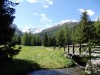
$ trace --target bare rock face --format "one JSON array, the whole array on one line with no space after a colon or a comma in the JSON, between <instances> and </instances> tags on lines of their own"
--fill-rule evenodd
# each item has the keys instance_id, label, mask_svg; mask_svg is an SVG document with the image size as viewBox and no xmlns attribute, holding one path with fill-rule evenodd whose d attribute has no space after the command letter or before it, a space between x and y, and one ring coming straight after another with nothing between
<instances>
[{"instance_id":1,"label":"bare rock face","mask_svg":"<svg viewBox=\"0 0 100 75\"><path fill-rule=\"evenodd\" d=\"M91 59L91 62L90 59L87 63L86 67L85 68L85 72L88 74L96 75L100 75L100 58L96 58L98 59Z\"/></svg>"}]
</instances>

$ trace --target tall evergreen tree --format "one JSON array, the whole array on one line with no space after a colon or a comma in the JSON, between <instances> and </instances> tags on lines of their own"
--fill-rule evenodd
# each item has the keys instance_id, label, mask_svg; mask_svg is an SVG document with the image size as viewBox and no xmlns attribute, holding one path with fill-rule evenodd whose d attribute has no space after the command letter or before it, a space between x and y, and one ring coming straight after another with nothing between
<instances>
[{"instance_id":1,"label":"tall evergreen tree","mask_svg":"<svg viewBox=\"0 0 100 75\"><path fill-rule=\"evenodd\" d=\"M31 41L31 45L33 46L36 46L36 37L34 35Z\"/></svg>"},{"instance_id":2,"label":"tall evergreen tree","mask_svg":"<svg viewBox=\"0 0 100 75\"><path fill-rule=\"evenodd\" d=\"M27 45L30 46L31 46L31 42L33 37L33 34L32 33L28 33L27 41Z\"/></svg>"},{"instance_id":3,"label":"tall evergreen tree","mask_svg":"<svg viewBox=\"0 0 100 75\"><path fill-rule=\"evenodd\" d=\"M37 46L41 46L41 40L39 36L36 36L36 41L37 45L36 43Z\"/></svg>"},{"instance_id":4,"label":"tall evergreen tree","mask_svg":"<svg viewBox=\"0 0 100 75\"><path fill-rule=\"evenodd\" d=\"M15 11L14 6L18 4L16 3L14 3L8 0L0 0L0 60L7 59L7 58L11 58L11 60L13 56L17 54L18 54L19 50L18 49L14 49L15 44L12 40L12 38L14 34L15 29L12 27L13 19L14 21L15 16L12 15L16 12Z\"/></svg>"},{"instance_id":5,"label":"tall evergreen tree","mask_svg":"<svg viewBox=\"0 0 100 75\"><path fill-rule=\"evenodd\" d=\"M100 39L99 41L100 35L100 21L99 17L95 23L94 22L94 26L96 29L96 33L95 44L100 45Z\"/></svg>"},{"instance_id":6,"label":"tall evergreen tree","mask_svg":"<svg viewBox=\"0 0 100 75\"><path fill-rule=\"evenodd\" d=\"M14 34L13 40L15 41L17 45L21 45L21 36L16 34Z\"/></svg>"},{"instance_id":7,"label":"tall evergreen tree","mask_svg":"<svg viewBox=\"0 0 100 75\"><path fill-rule=\"evenodd\" d=\"M51 42L52 43L51 46L56 46L56 38L54 37L52 37Z\"/></svg>"},{"instance_id":8,"label":"tall evergreen tree","mask_svg":"<svg viewBox=\"0 0 100 75\"><path fill-rule=\"evenodd\" d=\"M57 39L56 37L57 43L57 45L61 47L64 45L64 40L65 42L64 35L64 31L63 30L59 30L59 32L57 34Z\"/></svg>"},{"instance_id":9,"label":"tall evergreen tree","mask_svg":"<svg viewBox=\"0 0 100 75\"><path fill-rule=\"evenodd\" d=\"M24 45L28 46L28 40L29 42L28 37L28 33L27 32L25 33L24 34L21 39L21 44Z\"/></svg>"},{"instance_id":10,"label":"tall evergreen tree","mask_svg":"<svg viewBox=\"0 0 100 75\"><path fill-rule=\"evenodd\" d=\"M74 33L75 37L75 40L80 43L88 42L94 38L94 34L95 28L93 26L88 14L87 13L86 9L82 14L81 17L81 21L80 19L79 27L78 25L75 31L75 35Z\"/></svg>"},{"instance_id":11,"label":"tall evergreen tree","mask_svg":"<svg viewBox=\"0 0 100 75\"><path fill-rule=\"evenodd\" d=\"M72 39L71 38L71 32L67 26L66 25L64 34L65 40L65 45L71 44L72 40L71 42Z\"/></svg>"},{"instance_id":12,"label":"tall evergreen tree","mask_svg":"<svg viewBox=\"0 0 100 75\"><path fill-rule=\"evenodd\" d=\"M43 44L44 46L48 46L48 36L46 32L44 35Z\"/></svg>"},{"instance_id":13,"label":"tall evergreen tree","mask_svg":"<svg viewBox=\"0 0 100 75\"><path fill-rule=\"evenodd\" d=\"M21 36L19 34L17 37L17 44L20 45L21 45Z\"/></svg>"},{"instance_id":14,"label":"tall evergreen tree","mask_svg":"<svg viewBox=\"0 0 100 75\"><path fill-rule=\"evenodd\" d=\"M95 29L93 25L93 21L92 23L89 17L89 15L88 15L86 10L85 9L83 13L82 13L80 22L79 27L78 25L75 31L74 37L75 37L76 42L80 43L80 47L81 45L81 43L88 43L89 47L92 45L90 44L94 42L93 41L95 38ZM81 55L81 46L79 50L79 51ZM91 52L90 50L89 52Z\"/></svg>"},{"instance_id":15,"label":"tall evergreen tree","mask_svg":"<svg viewBox=\"0 0 100 75\"><path fill-rule=\"evenodd\" d=\"M50 36L48 36L48 46L52 46L52 37Z\"/></svg>"}]
</instances>

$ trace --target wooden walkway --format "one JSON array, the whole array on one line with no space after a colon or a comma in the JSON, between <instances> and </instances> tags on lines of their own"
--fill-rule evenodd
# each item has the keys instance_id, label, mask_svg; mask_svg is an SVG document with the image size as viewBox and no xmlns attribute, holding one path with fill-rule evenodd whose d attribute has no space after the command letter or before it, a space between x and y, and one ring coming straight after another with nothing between
<instances>
[{"instance_id":1,"label":"wooden walkway","mask_svg":"<svg viewBox=\"0 0 100 75\"><path fill-rule=\"evenodd\" d=\"M64 56L72 56L76 55L81 56L89 55L89 46L88 48L87 44L83 44L79 45L80 44L77 44L73 45L66 45L64 48ZM91 55L94 56L100 56L100 46L94 46L96 47L91 47Z\"/></svg>"}]
</instances>

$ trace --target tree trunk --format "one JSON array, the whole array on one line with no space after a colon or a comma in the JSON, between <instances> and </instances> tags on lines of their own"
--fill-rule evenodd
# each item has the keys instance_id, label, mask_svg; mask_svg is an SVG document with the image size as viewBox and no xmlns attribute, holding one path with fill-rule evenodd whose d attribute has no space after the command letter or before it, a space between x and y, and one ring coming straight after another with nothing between
<instances>
[{"instance_id":1,"label":"tree trunk","mask_svg":"<svg viewBox=\"0 0 100 75\"><path fill-rule=\"evenodd\" d=\"M79 43L79 53L81 56L81 43Z\"/></svg>"}]
</instances>

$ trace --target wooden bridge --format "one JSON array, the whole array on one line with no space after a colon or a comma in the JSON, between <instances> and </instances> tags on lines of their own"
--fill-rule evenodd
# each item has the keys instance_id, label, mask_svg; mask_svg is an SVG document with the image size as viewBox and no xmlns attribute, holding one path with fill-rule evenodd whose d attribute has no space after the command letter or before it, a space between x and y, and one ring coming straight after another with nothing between
<instances>
[{"instance_id":1,"label":"wooden bridge","mask_svg":"<svg viewBox=\"0 0 100 75\"><path fill-rule=\"evenodd\" d=\"M100 46L90 47L85 43L86 44L77 44L69 45L65 45L64 50L64 55L67 56L71 56L69 55L73 56L76 55L81 56L90 55L89 52L89 47L91 50L91 55L95 55L95 57L97 53L98 54L100 55Z\"/></svg>"}]
</instances>

